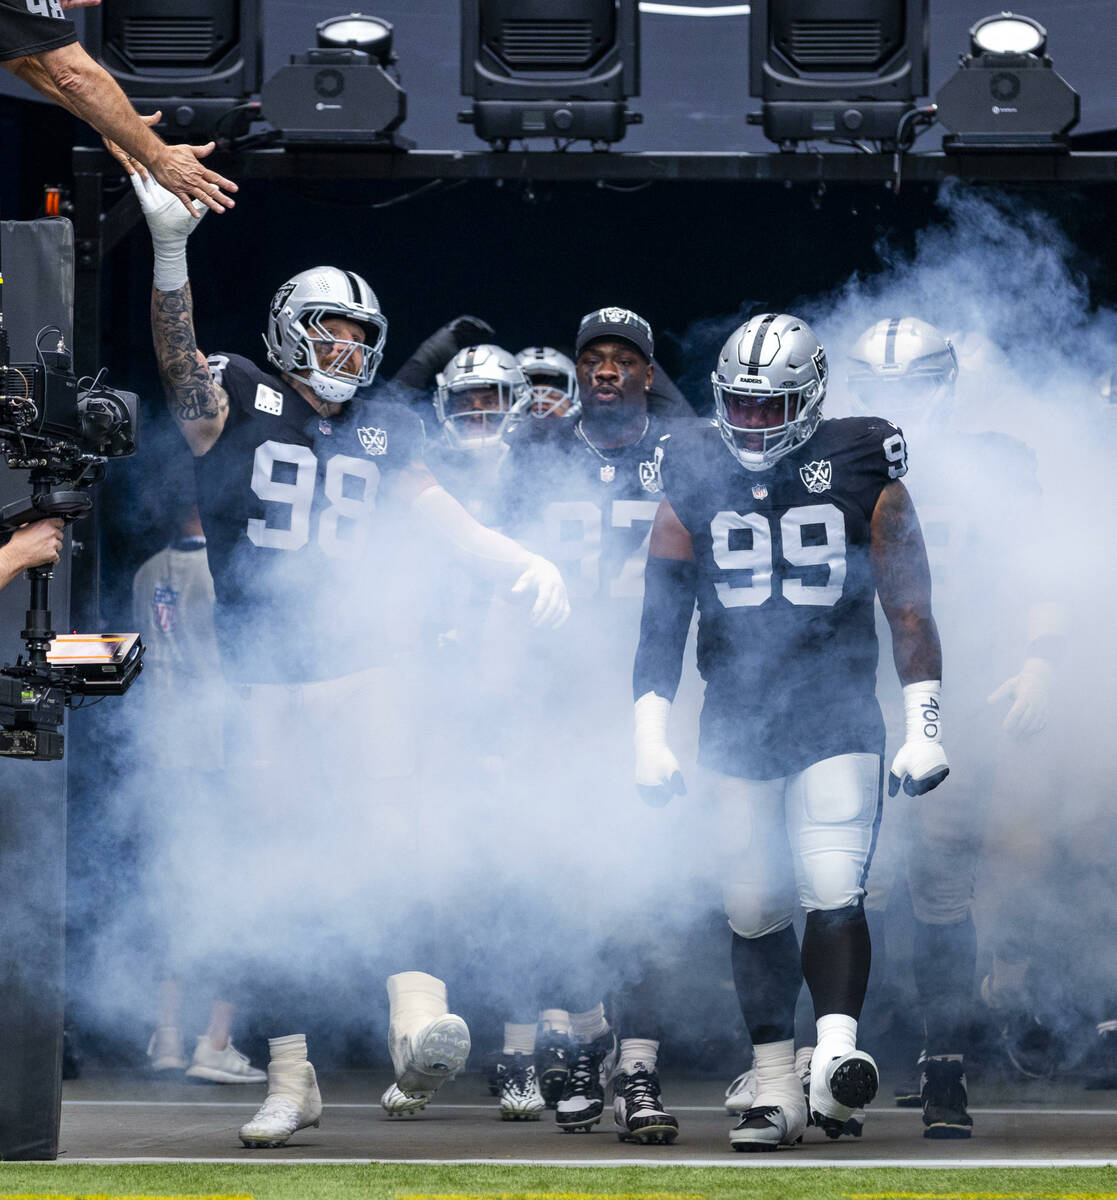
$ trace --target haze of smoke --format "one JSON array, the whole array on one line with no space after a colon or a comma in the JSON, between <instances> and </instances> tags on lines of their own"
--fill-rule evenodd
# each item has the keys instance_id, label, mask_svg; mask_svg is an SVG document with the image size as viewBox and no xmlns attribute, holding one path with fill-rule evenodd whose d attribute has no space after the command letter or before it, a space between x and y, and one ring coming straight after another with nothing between
<instances>
[{"instance_id":1,"label":"haze of smoke","mask_svg":"<svg viewBox=\"0 0 1117 1200\"><path fill-rule=\"evenodd\" d=\"M152 979L161 965L235 994L247 979L295 981L318 1020L347 1023L382 1006L383 973L422 968L448 977L454 1007L528 1015L535 998L560 1005L637 975L649 961L669 966L693 929L708 927L717 890L703 876L704 834L694 797L662 810L644 810L631 792L630 672L639 606L612 628L577 619L561 634L529 632L522 610L500 603L481 632L486 653L428 651L425 663L405 653L394 688L360 711L315 710L274 731L285 767L262 786L220 780L213 791L154 789L143 752L119 756L105 799L103 862L127 861L119 845L138 839L139 880L109 899L94 969L85 984L90 1001L142 1027L152 1019ZM947 186L942 196L947 222L921 234L912 257L893 257L882 244L880 270L820 298L799 298L791 307L821 334L832 363L829 416L853 410L844 385L844 351L862 330L885 315L921 315L955 338L963 364L954 418L962 429L1002 431L1024 441L1038 456L1046 531L1004 529L1006 575L1029 577L1033 594L1015 596L1004 623L1018 628L1028 603L1055 591L1068 614L1069 644L1047 734L1029 747L968 743L964 721L946 727L962 761L998 763L991 802L1034 835L988 862L1000 888L1027 854L1032 920L1074 933L1063 952L1082 958L1105 925L1112 898L1078 849L1068 855L1083 866L1076 881L1055 873L1053 841L1097 841L1109 771L1099 752L1113 708L1106 684L1114 654L1104 604L1115 582L1108 542L1110 440L1103 443L1095 401L1097 373L1111 362L1115 315L1094 310L1072 248L1051 218L1003 197ZM372 779L355 750L409 708L416 712L418 773L390 780ZM410 613L444 584L444 559L413 551L408 539L398 571L414 581L418 600L400 600L396 612ZM670 1012L695 1011L724 973L724 963L703 962L670 992ZM687 365L686 377L706 379L715 346L747 312L690 329L683 346L703 348ZM698 702L692 647L673 726L680 747L693 742ZM975 639L962 604L941 626L948 679L970 669L950 648ZM362 588L372 597L384 586L385 568L374 560ZM887 642L882 647L882 692L897 692ZM1024 646L1004 647L1004 670L1017 670ZM1092 900L1068 922L1065 896ZM320 621L330 623L337 598L323 595ZM991 915L981 928L987 951L998 930ZM956 481L947 501L966 504L965 481ZM932 472L912 440L913 472ZM459 625L460 611L436 614L444 628Z\"/></svg>"}]
</instances>

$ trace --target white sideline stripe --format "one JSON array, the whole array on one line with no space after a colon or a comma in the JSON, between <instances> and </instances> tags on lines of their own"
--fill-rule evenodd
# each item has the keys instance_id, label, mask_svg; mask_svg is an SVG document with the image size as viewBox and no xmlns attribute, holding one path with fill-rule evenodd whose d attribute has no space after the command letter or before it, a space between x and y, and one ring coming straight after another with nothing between
<instances>
[{"instance_id":1,"label":"white sideline stripe","mask_svg":"<svg viewBox=\"0 0 1117 1200\"><path fill-rule=\"evenodd\" d=\"M709 17L734 16L750 15L751 4L735 4L705 7L682 4L653 2L655 0L641 0L638 7L642 13L669 15Z\"/></svg>"},{"instance_id":2,"label":"white sideline stripe","mask_svg":"<svg viewBox=\"0 0 1117 1200\"><path fill-rule=\"evenodd\" d=\"M116 1157L66 1156L54 1161L60 1166L70 1164L235 1164L242 1168L260 1165L372 1165L385 1166L408 1165L439 1166L456 1165L631 1168L636 1165L652 1168L695 1167L719 1167L727 1169L817 1168L859 1170L870 1168L905 1168L913 1171L1000 1168L1051 1168L1117 1166L1117 1157L940 1159L885 1158L856 1160L815 1158L808 1154L779 1154L775 1164L769 1155L733 1155L727 1150L725 1158L677 1158L650 1160L637 1155L623 1159L485 1158L403 1158L397 1159L353 1158L260 1157L247 1151L236 1157Z\"/></svg>"},{"instance_id":3,"label":"white sideline stripe","mask_svg":"<svg viewBox=\"0 0 1117 1200\"><path fill-rule=\"evenodd\" d=\"M259 1102L210 1101L83 1100L63 1100L63 1107L214 1108L259 1108ZM985 1115L1117 1117L1117 1109L1046 1108L969 1108L970 1114ZM869 1108L866 1114L874 1120L881 1117L897 1117L907 1120L919 1118L919 1110L894 1108L878 1109ZM431 1110L450 1111L459 1110L493 1112L498 1104L450 1103L428 1105ZM736 1116L725 1112L721 1106L672 1106L670 1111L684 1113L723 1113L728 1121ZM383 1110L379 1103L335 1103L325 1102L325 1109Z\"/></svg>"}]
</instances>

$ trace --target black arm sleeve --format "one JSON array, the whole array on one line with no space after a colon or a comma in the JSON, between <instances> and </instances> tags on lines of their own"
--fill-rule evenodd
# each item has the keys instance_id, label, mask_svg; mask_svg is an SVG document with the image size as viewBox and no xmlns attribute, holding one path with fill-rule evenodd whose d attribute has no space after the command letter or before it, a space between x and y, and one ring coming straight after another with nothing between
<instances>
[{"instance_id":1,"label":"black arm sleeve","mask_svg":"<svg viewBox=\"0 0 1117 1200\"><path fill-rule=\"evenodd\" d=\"M439 329L421 343L393 377L392 381L424 393L433 387L434 377L458 351L458 346L449 324Z\"/></svg>"},{"instance_id":2,"label":"black arm sleeve","mask_svg":"<svg viewBox=\"0 0 1117 1200\"><path fill-rule=\"evenodd\" d=\"M492 337L495 330L480 318L464 314L454 318L421 343L392 380L424 393L433 387L435 376L461 349L487 340Z\"/></svg>"},{"instance_id":3,"label":"black arm sleeve","mask_svg":"<svg viewBox=\"0 0 1117 1200\"><path fill-rule=\"evenodd\" d=\"M645 588L639 641L633 669L633 692L635 701L649 691L673 701L681 676L683 655L696 595L697 569L695 562L649 557L645 571Z\"/></svg>"},{"instance_id":4,"label":"black arm sleeve","mask_svg":"<svg viewBox=\"0 0 1117 1200\"><path fill-rule=\"evenodd\" d=\"M647 402L649 412L659 416L675 418L697 416L696 411L666 372L658 361L653 360L654 372L652 385L648 393Z\"/></svg>"}]
</instances>

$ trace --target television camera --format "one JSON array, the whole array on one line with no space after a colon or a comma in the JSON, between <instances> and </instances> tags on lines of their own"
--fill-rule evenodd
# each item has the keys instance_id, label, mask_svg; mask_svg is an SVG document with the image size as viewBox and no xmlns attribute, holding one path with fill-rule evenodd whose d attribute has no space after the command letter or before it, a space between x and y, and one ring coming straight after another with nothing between
<instances>
[{"instance_id":1,"label":"television camera","mask_svg":"<svg viewBox=\"0 0 1117 1200\"><path fill-rule=\"evenodd\" d=\"M134 454L138 442L138 396L106 386L102 369L94 379L77 380L61 331L49 326L41 330L35 340L36 362L11 362L9 344L0 309L0 452L11 469L29 471L31 494L0 509L0 537L37 519L60 518L67 524L86 514L92 506L89 490L104 479L106 460ZM142 668L143 646L137 634L55 635L49 604L50 565L29 568L30 600L22 636L27 652L0 669L0 755L39 760L61 759L64 747L62 727L65 707L78 707L87 696L123 695ZM41 349L46 337L53 337L54 349Z\"/></svg>"}]
</instances>

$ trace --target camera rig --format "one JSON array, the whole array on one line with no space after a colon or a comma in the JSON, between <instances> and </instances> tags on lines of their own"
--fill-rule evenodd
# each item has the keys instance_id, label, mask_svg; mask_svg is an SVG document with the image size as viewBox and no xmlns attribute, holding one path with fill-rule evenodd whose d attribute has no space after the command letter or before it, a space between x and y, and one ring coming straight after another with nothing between
<instances>
[{"instance_id":1,"label":"camera rig","mask_svg":"<svg viewBox=\"0 0 1117 1200\"><path fill-rule=\"evenodd\" d=\"M133 454L137 446L138 396L106 387L103 370L92 380L78 380L72 371L70 355L59 329L49 326L39 331L35 344L36 362L13 363L0 309L0 451L10 469L30 471L31 495L0 508L0 535L5 535L30 522L57 517L70 524L92 508L89 490L104 479L106 460ZM143 646L137 634L55 635L48 599L52 568L48 565L29 568L30 598L22 636L27 652L0 669L0 755L42 760L62 758L64 747L62 727L65 707L78 707L86 696L123 695L142 669ZM46 334L56 334L55 348L46 352L39 347Z\"/></svg>"}]
</instances>

